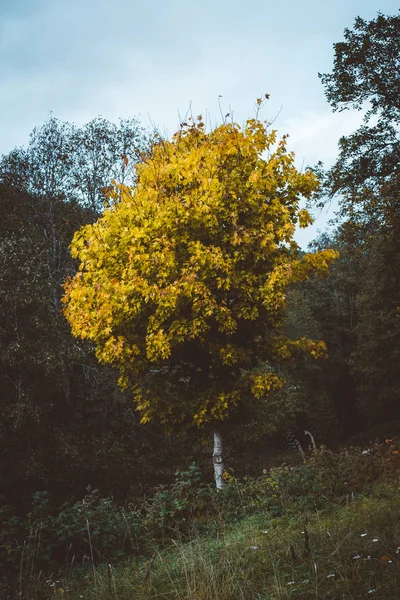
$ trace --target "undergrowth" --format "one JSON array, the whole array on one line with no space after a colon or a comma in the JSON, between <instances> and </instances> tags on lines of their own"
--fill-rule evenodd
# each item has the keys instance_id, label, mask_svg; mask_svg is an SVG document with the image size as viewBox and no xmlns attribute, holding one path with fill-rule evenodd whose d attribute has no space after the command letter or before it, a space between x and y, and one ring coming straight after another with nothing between
<instances>
[{"instance_id":1,"label":"undergrowth","mask_svg":"<svg viewBox=\"0 0 400 600\"><path fill-rule=\"evenodd\" d=\"M395 598L400 585L400 509L398 505L400 462L399 440L387 440L386 444L373 446L366 450L350 448L336 454L324 449L317 450L302 465L277 467L263 477L238 479L228 475L226 488L219 493L202 481L199 469L194 464L186 471L178 472L174 483L157 489L153 496L133 506L119 507L110 499L101 498L97 491L89 492L85 499L54 510L46 493L36 494L28 516L14 516L8 507L1 508L0 561L3 577L0 586L0 598L54 598L121 599L179 598L183 600L296 599Z\"/></svg>"}]
</instances>

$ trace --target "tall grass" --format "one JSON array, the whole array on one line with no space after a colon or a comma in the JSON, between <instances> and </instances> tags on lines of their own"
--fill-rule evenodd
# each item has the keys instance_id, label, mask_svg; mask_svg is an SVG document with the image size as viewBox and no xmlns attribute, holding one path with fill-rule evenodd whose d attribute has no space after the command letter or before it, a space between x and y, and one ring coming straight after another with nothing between
<instances>
[{"instance_id":1,"label":"tall grass","mask_svg":"<svg viewBox=\"0 0 400 600\"><path fill-rule=\"evenodd\" d=\"M382 445L376 445L367 450L348 448L336 454L325 449L314 451L304 464L271 469L267 477L238 479L230 478L224 492L218 493L202 481L199 470L194 464L186 472L178 472L174 484L162 487L139 507L126 511L94 492L81 501L51 515L46 495L38 495L29 522L14 517L3 511L3 524L8 528L0 537L0 557L14 567L14 580L7 589L0 588L0 600L17 597L23 600L49 599L124 600L176 599L181 600L329 600L376 598L395 600L400 597L400 505L399 500L400 440L388 440ZM20 540L12 540L14 532L20 532Z\"/></svg>"},{"instance_id":2,"label":"tall grass","mask_svg":"<svg viewBox=\"0 0 400 600\"><path fill-rule=\"evenodd\" d=\"M368 497L359 497L343 506L330 506L318 512L303 511L296 515L270 519L267 514L257 513L233 527L227 526L213 535L196 537L188 542L175 541L172 548L156 552L149 566L149 561L133 560L118 566L98 568L88 579L74 590L73 582L65 582L64 593L55 591L54 596L66 595L73 600L80 598L91 599L147 600L159 598L183 600L281 600L290 598L300 600L320 600L375 598L396 600L400 596L400 507L397 486L375 487Z\"/></svg>"}]
</instances>

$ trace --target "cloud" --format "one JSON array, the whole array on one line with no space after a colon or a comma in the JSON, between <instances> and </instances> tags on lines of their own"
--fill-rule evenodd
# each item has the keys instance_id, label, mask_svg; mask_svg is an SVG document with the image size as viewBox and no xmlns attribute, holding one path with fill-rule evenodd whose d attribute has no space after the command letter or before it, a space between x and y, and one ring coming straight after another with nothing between
<instances>
[{"instance_id":1,"label":"cloud","mask_svg":"<svg viewBox=\"0 0 400 600\"><path fill-rule=\"evenodd\" d=\"M273 119L283 103L283 108L274 125L282 133L290 133L289 148L295 149L297 166L315 164L319 159L330 165L336 156L338 139L358 126L362 115L351 113L331 114L316 73L330 71L332 64L332 43L341 39L343 27L350 26L359 9L367 19L372 15L371 0L354 0L351 10L345 0L330 5L314 0L283 3L262 3L258 0L232 0L228 5L220 0L205 0L200 4L183 0L149 0L140 3L129 0L10 0L0 0L0 154L28 142L30 131L49 117L50 111L58 118L82 124L99 115L111 120L139 115L145 125L155 124L163 132L173 133L191 105L194 114L207 115L212 126L220 119L219 94L222 113L233 112L235 120L240 124L253 113L254 99L266 92L272 96L263 113L268 121ZM388 12L393 0L381 0L381 9Z\"/></svg>"},{"instance_id":2,"label":"cloud","mask_svg":"<svg viewBox=\"0 0 400 600\"><path fill-rule=\"evenodd\" d=\"M312 166L321 160L327 167L332 164L338 153L338 141L342 136L346 136L353 132L361 125L364 113L355 111L332 112L327 104L321 111L304 111L294 117L287 119L284 124L284 130L290 134L288 146L295 152L297 165Z\"/></svg>"},{"instance_id":3,"label":"cloud","mask_svg":"<svg viewBox=\"0 0 400 600\"><path fill-rule=\"evenodd\" d=\"M284 128L290 135L288 143L288 147L295 152L297 168L302 168L315 165L319 160L324 163L325 168L329 168L334 162L338 154L338 142L341 137L349 135L361 125L364 113L355 111L345 111L333 114L327 106L320 111L305 111L296 117L287 119ZM333 199L322 209L314 209L312 212L315 220L313 224L305 229L297 229L295 237L296 241L305 249L311 240L317 237L318 233L328 231L332 226L331 222L338 222L335 214L338 208L337 199Z\"/></svg>"}]
</instances>

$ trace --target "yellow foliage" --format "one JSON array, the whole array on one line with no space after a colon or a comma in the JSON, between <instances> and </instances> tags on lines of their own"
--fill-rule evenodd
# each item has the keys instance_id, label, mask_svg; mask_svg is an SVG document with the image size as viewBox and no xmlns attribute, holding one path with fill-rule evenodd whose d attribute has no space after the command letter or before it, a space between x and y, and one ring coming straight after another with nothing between
<instances>
[{"instance_id":1,"label":"yellow foliage","mask_svg":"<svg viewBox=\"0 0 400 600\"><path fill-rule=\"evenodd\" d=\"M294 155L286 150L286 137L277 142L277 134L257 119L249 119L243 128L234 123L224 124L208 133L200 117L197 122L188 121L169 141L158 139L149 156L136 166L137 183L134 189L115 183L110 194L109 205L96 223L84 227L75 234L71 247L72 254L80 263L79 272L65 283L65 313L75 336L94 342L99 360L119 367L122 385L133 384L135 402L144 422L156 420L164 424L203 423L225 419L241 402L263 397L284 383L273 371L260 371L260 366L289 358L301 350L317 358L324 354L323 343L306 340L290 341L280 336L284 317L286 290L290 284L316 274L326 276L336 253L330 249L300 257L293 235L296 226L304 227L313 221L307 210L299 210L300 200L311 196L319 184L312 172L301 173L294 167Z\"/></svg>"}]
</instances>

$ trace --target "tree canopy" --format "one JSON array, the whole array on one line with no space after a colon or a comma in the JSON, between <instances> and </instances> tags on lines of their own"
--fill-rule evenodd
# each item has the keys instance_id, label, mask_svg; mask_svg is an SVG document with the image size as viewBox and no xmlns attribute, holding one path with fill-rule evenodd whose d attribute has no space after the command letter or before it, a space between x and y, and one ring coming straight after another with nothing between
<instances>
[{"instance_id":1,"label":"tree canopy","mask_svg":"<svg viewBox=\"0 0 400 600\"><path fill-rule=\"evenodd\" d=\"M334 44L335 55L332 73L319 75L325 88L325 94L334 111L350 109L365 110L364 124L351 135L341 138L339 145L339 156L335 164L327 173L324 191L329 195L340 193L343 199L341 206L344 214L359 222L383 222L398 204L393 191L398 189L400 154L399 128L400 120L400 14L391 16L380 15L368 22L359 17L355 21L353 30L345 28L343 41Z\"/></svg>"},{"instance_id":2,"label":"tree canopy","mask_svg":"<svg viewBox=\"0 0 400 600\"><path fill-rule=\"evenodd\" d=\"M68 201L74 200L98 214L103 208L106 190L113 179L132 185L134 181L134 165L148 149L149 142L146 132L136 119L121 119L117 125L105 119L98 117L80 127L51 117L47 122L33 130L27 148L17 148L0 158L0 181L29 193L50 200L58 197Z\"/></svg>"},{"instance_id":3,"label":"tree canopy","mask_svg":"<svg viewBox=\"0 0 400 600\"><path fill-rule=\"evenodd\" d=\"M243 128L234 123L225 123L208 133L200 116L182 125L171 141L160 140L154 145L150 156L136 167L136 187L115 184L108 208L95 224L84 227L74 235L71 254L81 262L77 274L65 283L65 313L75 335L94 342L99 361L117 366L121 374L120 384L131 387L143 422L156 421L169 427L174 424L198 424L226 419L238 406L256 402L284 384L276 366L300 352L307 352L316 357L324 354L324 342L305 339L289 340L283 333L287 288L291 283L305 279L313 273L325 275L337 252L328 249L301 257L293 237L296 225L304 227L313 221L308 212L299 208L299 199L310 197L319 185L313 173L296 170L293 153L287 152L285 136L277 143L277 134L257 119L249 119Z\"/></svg>"},{"instance_id":4,"label":"tree canopy","mask_svg":"<svg viewBox=\"0 0 400 600\"><path fill-rule=\"evenodd\" d=\"M340 216L344 219L336 234L337 241L343 250L337 266L345 282L348 265L353 274L348 280L351 291L351 342L342 356L347 362L357 388L359 408L371 423L379 417L386 419L399 415L398 392L400 386L397 356L400 337L399 308L400 304L399 273L400 205L399 200L400 166L400 13L390 16L379 14L369 22L357 17L352 30L344 29L344 40L334 45L335 53L333 69L330 74L320 75L327 98L334 110L356 109L365 110L364 123L356 131L339 141L339 155L333 167L326 171L321 196L339 197Z\"/></svg>"}]
</instances>

